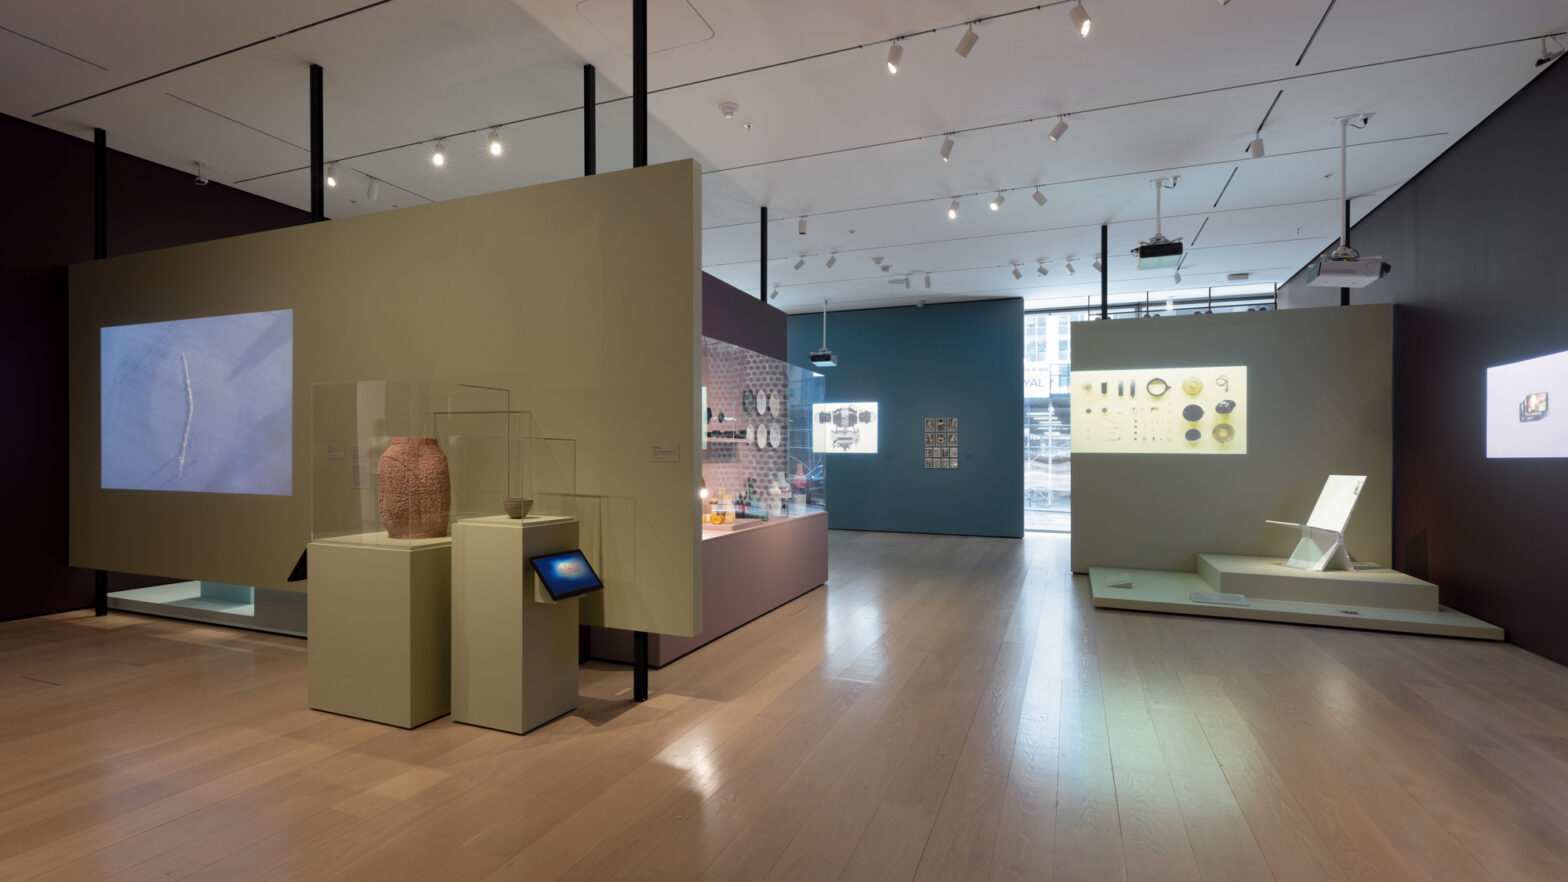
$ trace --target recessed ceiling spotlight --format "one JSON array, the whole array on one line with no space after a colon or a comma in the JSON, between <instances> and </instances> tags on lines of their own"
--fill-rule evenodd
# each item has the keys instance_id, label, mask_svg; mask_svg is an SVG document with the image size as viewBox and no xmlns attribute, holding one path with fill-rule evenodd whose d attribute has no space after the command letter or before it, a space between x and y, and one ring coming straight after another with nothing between
<instances>
[{"instance_id":1,"label":"recessed ceiling spotlight","mask_svg":"<svg viewBox=\"0 0 1568 882\"><path fill-rule=\"evenodd\" d=\"M720 103L718 106L719 111L724 119L732 119L740 109L738 102L727 100Z\"/></svg>"},{"instance_id":2,"label":"recessed ceiling spotlight","mask_svg":"<svg viewBox=\"0 0 1568 882\"><path fill-rule=\"evenodd\" d=\"M1084 8L1081 1L1074 5L1069 11L1069 17L1074 26L1082 37L1087 37L1090 31L1092 23L1090 16Z\"/></svg>"},{"instance_id":3,"label":"recessed ceiling spotlight","mask_svg":"<svg viewBox=\"0 0 1568 882\"><path fill-rule=\"evenodd\" d=\"M1059 141L1068 129L1068 125L1064 116L1058 118L1057 123L1050 132L1048 137L1053 143Z\"/></svg>"},{"instance_id":4,"label":"recessed ceiling spotlight","mask_svg":"<svg viewBox=\"0 0 1568 882\"><path fill-rule=\"evenodd\" d=\"M799 220L798 227L798 235L806 235L807 227L806 219L803 215Z\"/></svg>"},{"instance_id":5,"label":"recessed ceiling spotlight","mask_svg":"<svg viewBox=\"0 0 1568 882\"><path fill-rule=\"evenodd\" d=\"M1047 197L1043 193L1037 185L1031 197L1036 203L1037 205L1042 207L1046 205L1047 201Z\"/></svg>"},{"instance_id":6,"label":"recessed ceiling spotlight","mask_svg":"<svg viewBox=\"0 0 1568 882\"><path fill-rule=\"evenodd\" d=\"M955 198L950 204L948 212L948 216L950 220L955 220L958 216L959 200Z\"/></svg>"},{"instance_id":7,"label":"recessed ceiling spotlight","mask_svg":"<svg viewBox=\"0 0 1568 882\"><path fill-rule=\"evenodd\" d=\"M836 253L832 253L828 259L825 264L825 267L830 269L837 263L836 257Z\"/></svg>"},{"instance_id":8,"label":"recessed ceiling spotlight","mask_svg":"<svg viewBox=\"0 0 1568 882\"><path fill-rule=\"evenodd\" d=\"M438 167L444 166L445 160L445 151L444 140L437 141L433 152L431 158L432 163Z\"/></svg>"},{"instance_id":9,"label":"recessed ceiling spotlight","mask_svg":"<svg viewBox=\"0 0 1568 882\"><path fill-rule=\"evenodd\" d=\"M335 163L330 163L326 165L325 176L325 183L327 187L337 187L337 181L335 175Z\"/></svg>"},{"instance_id":10,"label":"recessed ceiling spotlight","mask_svg":"<svg viewBox=\"0 0 1568 882\"><path fill-rule=\"evenodd\" d=\"M949 136L945 137L939 152L941 157L944 162L948 162L955 143Z\"/></svg>"},{"instance_id":11,"label":"recessed ceiling spotlight","mask_svg":"<svg viewBox=\"0 0 1568 882\"><path fill-rule=\"evenodd\" d=\"M971 25L961 37L954 51L962 57L967 58L978 40L978 36Z\"/></svg>"},{"instance_id":12,"label":"recessed ceiling spotlight","mask_svg":"<svg viewBox=\"0 0 1568 882\"><path fill-rule=\"evenodd\" d=\"M896 74L899 70L899 66L902 54L902 47L900 43L895 41L890 47L887 57L886 62L887 69L890 75Z\"/></svg>"},{"instance_id":13,"label":"recessed ceiling spotlight","mask_svg":"<svg viewBox=\"0 0 1568 882\"><path fill-rule=\"evenodd\" d=\"M797 260L797 261L792 267L797 271L801 270L805 264L805 260L803 256Z\"/></svg>"},{"instance_id":14,"label":"recessed ceiling spotlight","mask_svg":"<svg viewBox=\"0 0 1568 882\"><path fill-rule=\"evenodd\" d=\"M1264 142L1260 134L1250 142L1247 149L1252 158L1261 158L1265 155Z\"/></svg>"},{"instance_id":15,"label":"recessed ceiling spotlight","mask_svg":"<svg viewBox=\"0 0 1568 882\"><path fill-rule=\"evenodd\" d=\"M1037 274L1043 277L1048 276L1049 270L1044 265L1044 261L1040 261L1037 266Z\"/></svg>"},{"instance_id":16,"label":"recessed ceiling spotlight","mask_svg":"<svg viewBox=\"0 0 1568 882\"><path fill-rule=\"evenodd\" d=\"M1005 201L1005 196L999 191L989 205L990 210L997 212Z\"/></svg>"},{"instance_id":17,"label":"recessed ceiling spotlight","mask_svg":"<svg viewBox=\"0 0 1568 882\"><path fill-rule=\"evenodd\" d=\"M1021 271L1016 263L1013 264L1011 272L1015 280L1022 280L1022 275Z\"/></svg>"},{"instance_id":18,"label":"recessed ceiling spotlight","mask_svg":"<svg viewBox=\"0 0 1568 882\"><path fill-rule=\"evenodd\" d=\"M1069 276L1073 276L1076 274L1076 270L1073 264L1069 258L1065 265L1065 270Z\"/></svg>"},{"instance_id":19,"label":"recessed ceiling spotlight","mask_svg":"<svg viewBox=\"0 0 1568 882\"><path fill-rule=\"evenodd\" d=\"M488 133L489 153L493 156L500 157L503 152L503 146L498 129L492 128Z\"/></svg>"}]
</instances>

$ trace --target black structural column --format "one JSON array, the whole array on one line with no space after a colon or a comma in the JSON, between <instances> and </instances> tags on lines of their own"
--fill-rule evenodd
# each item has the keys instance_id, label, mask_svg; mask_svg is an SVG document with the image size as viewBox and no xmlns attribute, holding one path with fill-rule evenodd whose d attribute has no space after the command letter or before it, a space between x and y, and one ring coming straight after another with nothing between
<instances>
[{"instance_id":1,"label":"black structural column","mask_svg":"<svg viewBox=\"0 0 1568 882\"><path fill-rule=\"evenodd\" d=\"M310 154L310 181L311 221L316 222L325 220L324 200L325 196L323 85L323 67L312 63L309 68L310 76L309 96Z\"/></svg>"},{"instance_id":2,"label":"black structural column","mask_svg":"<svg viewBox=\"0 0 1568 882\"><path fill-rule=\"evenodd\" d=\"M768 209L765 205L760 208L760 276L759 299L766 303L768 277L767 273L768 257L768 243L767 239L768 227Z\"/></svg>"},{"instance_id":3,"label":"black structural column","mask_svg":"<svg viewBox=\"0 0 1568 882\"><path fill-rule=\"evenodd\" d=\"M100 128L94 128L93 168L94 188L94 259L107 258L107 156L106 131ZM107 572L103 570L94 570L94 609L97 616L106 615L108 607Z\"/></svg>"},{"instance_id":4,"label":"black structural column","mask_svg":"<svg viewBox=\"0 0 1568 882\"><path fill-rule=\"evenodd\" d=\"M1108 297L1108 277L1110 266L1108 250L1108 227L1105 223L1100 226L1101 279L1101 299L1100 316L1101 320L1109 318Z\"/></svg>"},{"instance_id":5,"label":"black structural column","mask_svg":"<svg viewBox=\"0 0 1568 882\"><path fill-rule=\"evenodd\" d=\"M648 111L647 107L648 87L647 67L648 45L647 41L648 21L647 0L633 0L633 168L648 165ZM647 701L649 674L648 653L649 633L641 630L633 632L633 663L634 669L633 702Z\"/></svg>"},{"instance_id":6,"label":"black structural column","mask_svg":"<svg viewBox=\"0 0 1568 882\"><path fill-rule=\"evenodd\" d=\"M596 175L596 70L594 65L586 63L583 67L583 87L584 125L583 129L584 149L584 176Z\"/></svg>"}]
</instances>

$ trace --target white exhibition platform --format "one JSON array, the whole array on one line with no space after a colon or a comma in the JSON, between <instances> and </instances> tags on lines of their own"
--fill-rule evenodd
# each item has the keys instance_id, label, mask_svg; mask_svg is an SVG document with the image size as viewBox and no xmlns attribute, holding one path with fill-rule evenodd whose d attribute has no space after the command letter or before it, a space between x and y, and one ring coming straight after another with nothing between
<instances>
[{"instance_id":1,"label":"white exhibition platform","mask_svg":"<svg viewBox=\"0 0 1568 882\"><path fill-rule=\"evenodd\" d=\"M1090 567L1089 576L1095 607L1114 608L1494 640L1503 640L1503 629L1440 605L1436 585L1375 564L1357 563L1353 571L1308 571L1287 567L1284 559L1199 553L1196 573L1188 572ZM1125 580L1129 587L1111 587Z\"/></svg>"}]
</instances>

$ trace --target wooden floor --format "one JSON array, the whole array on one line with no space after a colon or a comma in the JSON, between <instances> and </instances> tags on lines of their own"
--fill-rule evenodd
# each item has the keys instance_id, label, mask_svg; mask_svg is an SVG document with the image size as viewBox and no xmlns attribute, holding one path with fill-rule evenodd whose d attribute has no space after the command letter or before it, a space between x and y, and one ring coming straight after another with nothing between
<instances>
[{"instance_id":1,"label":"wooden floor","mask_svg":"<svg viewBox=\"0 0 1568 882\"><path fill-rule=\"evenodd\" d=\"M584 666L581 710L523 738L439 721L410 732L306 710L305 641L125 615L70 614L0 626L0 880L258 879L1103 880L1568 880L1568 670L1509 645L1092 609L1084 580L1068 576L1066 539L1039 534L1020 540L833 533L831 584L652 675L653 700L633 707L625 668Z\"/></svg>"}]
</instances>

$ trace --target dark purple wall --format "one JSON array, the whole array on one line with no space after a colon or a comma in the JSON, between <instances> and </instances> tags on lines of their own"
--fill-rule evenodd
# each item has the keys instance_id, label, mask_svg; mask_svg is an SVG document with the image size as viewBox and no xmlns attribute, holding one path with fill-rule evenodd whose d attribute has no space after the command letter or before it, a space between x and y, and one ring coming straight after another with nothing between
<instances>
[{"instance_id":1,"label":"dark purple wall","mask_svg":"<svg viewBox=\"0 0 1568 882\"><path fill-rule=\"evenodd\" d=\"M1443 603L1504 627L1510 642L1568 664L1568 592L1561 548L1568 523L1568 459L1486 459L1484 412L1486 368L1568 349L1568 269L1564 269L1564 245L1568 240L1568 177L1564 176L1563 150L1568 141L1568 66L1560 60L1352 228L1351 243L1366 256L1380 255L1393 266L1391 276L1351 295L1353 303L1394 303L1395 450L1394 566L1439 584ZM1281 307L1338 304L1338 289L1307 288L1300 273L1279 291Z\"/></svg>"},{"instance_id":2,"label":"dark purple wall","mask_svg":"<svg viewBox=\"0 0 1568 882\"><path fill-rule=\"evenodd\" d=\"M22 170L12 176L5 208L4 247L0 247L0 297L4 298L4 321L0 323L0 372L12 390L13 411L0 442L0 461L7 464L4 486L14 488L6 506L0 507L0 530L11 546L6 577L0 584L0 620L81 608L92 605L92 573L67 567L67 463L66 352L67 264L93 259L93 171L91 142L0 114L0 167ZM111 150L108 164L109 254L118 255L308 222L308 213L216 184L194 186L193 176ZM116 576L112 588L139 581Z\"/></svg>"},{"instance_id":3,"label":"dark purple wall","mask_svg":"<svg viewBox=\"0 0 1568 882\"><path fill-rule=\"evenodd\" d=\"M740 346L782 361L787 359L788 335L786 314L759 299L708 274L703 272L702 335Z\"/></svg>"}]
</instances>

